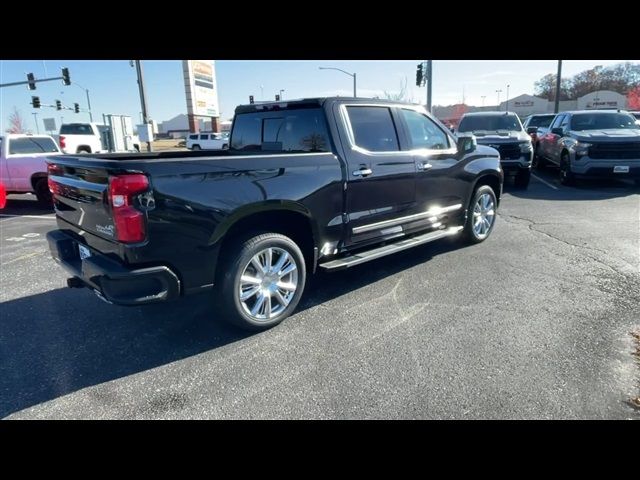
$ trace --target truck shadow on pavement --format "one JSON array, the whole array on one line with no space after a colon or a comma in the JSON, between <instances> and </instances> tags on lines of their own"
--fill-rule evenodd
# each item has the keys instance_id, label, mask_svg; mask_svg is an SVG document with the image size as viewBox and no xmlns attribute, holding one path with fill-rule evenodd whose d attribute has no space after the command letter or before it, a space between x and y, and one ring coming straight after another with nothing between
<instances>
[{"instance_id":1,"label":"truck shadow on pavement","mask_svg":"<svg viewBox=\"0 0 640 480\"><path fill-rule=\"evenodd\" d=\"M89 291L64 288L0 303L0 419L24 409L88 387L161 366L236 342L254 334L229 326L218 317L207 296L203 294L185 298L170 304L158 304L141 307L123 307L105 304ZM320 273L313 278L297 309L302 311L427 261L437 255L462 248L462 244L447 239L387 257L335 274ZM295 314L286 321L295 322Z\"/></svg>"},{"instance_id":2,"label":"truck shadow on pavement","mask_svg":"<svg viewBox=\"0 0 640 480\"><path fill-rule=\"evenodd\" d=\"M35 200L35 197L29 198L25 195L21 195L20 198L13 198L10 195L7 199L6 207L0 211L3 216L0 216L0 220L8 218L3 215L17 216L28 215L49 215L54 213L53 207L50 208L42 206Z\"/></svg>"}]
</instances>

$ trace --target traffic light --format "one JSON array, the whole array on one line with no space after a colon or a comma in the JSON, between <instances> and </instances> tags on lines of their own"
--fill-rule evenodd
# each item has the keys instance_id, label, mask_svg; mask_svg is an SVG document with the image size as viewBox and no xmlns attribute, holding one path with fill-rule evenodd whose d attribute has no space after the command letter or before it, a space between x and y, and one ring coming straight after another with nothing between
<instances>
[{"instance_id":1,"label":"traffic light","mask_svg":"<svg viewBox=\"0 0 640 480\"><path fill-rule=\"evenodd\" d=\"M35 90L36 88L36 86L35 77L33 73L29 73L27 74L28 88L30 90Z\"/></svg>"},{"instance_id":2,"label":"traffic light","mask_svg":"<svg viewBox=\"0 0 640 480\"><path fill-rule=\"evenodd\" d=\"M254 102L254 97L255 96L251 95L249 97L250 104L253 104Z\"/></svg>"},{"instance_id":3,"label":"traffic light","mask_svg":"<svg viewBox=\"0 0 640 480\"><path fill-rule=\"evenodd\" d=\"M419 63L417 67L416 76L416 84L417 86L421 86L423 81L423 63Z\"/></svg>"},{"instance_id":4,"label":"traffic light","mask_svg":"<svg viewBox=\"0 0 640 480\"><path fill-rule=\"evenodd\" d=\"M57 110L61 110L62 109L62 105L60 100L55 100L56 104L56 108Z\"/></svg>"},{"instance_id":5,"label":"traffic light","mask_svg":"<svg viewBox=\"0 0 640 480\"><path fill-rule=\"evenodd\" d=\"M32 104L33 108L40 108L41 106L40 98L37 96L32 96Z\"/></svg>"},{"instance_id":6,"label":"traffic light","mask_svg":"<svg viewBox=\"0 0 640 480\"><path fill-rule=\"evenodd\" d=\"M79 113L80 112L79 105L78 103L74 103L74 111L75 113Z\"/></svg>"},{"instance_id":7,"label":"traffic light","mask_svg":"<svg viewBox=\"0 0 640 480\"><path fill-rule=\"evenodd\" d=\"M65 85L67 86L71 84L70 77L69 69L65 67L63 68L62 69L62 79L63 85Z\"/></svg>"},{"instance_id":8,"label":"traffic light","mask_svg":"<svg viewBox=\"0 0 640 480\"><path fill-rule=\"evenodd\" d=\"M277 94L275 96L275 101L280 101L280 96L281 95Z\"/></svg>"}]
</instances>

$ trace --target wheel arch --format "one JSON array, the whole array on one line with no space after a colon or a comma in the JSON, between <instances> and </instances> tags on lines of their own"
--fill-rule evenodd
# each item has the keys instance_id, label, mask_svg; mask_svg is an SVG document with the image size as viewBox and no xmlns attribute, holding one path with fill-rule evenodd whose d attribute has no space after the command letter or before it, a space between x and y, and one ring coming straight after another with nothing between
<instances>
[{"instance_id":1,"label":"wheel arch","mask_svg":"<svg viewBox=\"0 0 640 480\"><path fill-rule=\"evenodd\" d=\"M314 273L317 262L317 249L318 229L308 209L303 205L297 202L291 201L274 200L243 206L235 211L220 224L211 237L210 244L220 244L219 252L223 252L233 245L236 240L253 232L263 232L267 231L282 234L289 237L298 244L303 253L309 271Z\"/></svg>"},{"instance_id":2,"label":"wheel arch","mask_svg":"<svg viewBox=\"0 0 640 480\"><path fill-rule=\"evenodd\" d=\"M473 193L481 186L486 185L492 188L496 197L498 204L500 204L502 189L502 183L500 177L496 173L492 172L487 172L480 175L475 182L469 199L469 203L473 197Z\"/></svg>"},{"instance_id":3,"label":"wheel arch","mask_svg":"<svg viewBox=\"0 0 640 480\"><path fill-rule=\"evenodd\" d=\"M35 192L36 187L36 183L42 179L47 179L48 174L46 173L48 172L37 172L33 174L32 174L30 178L30 183L34 192Z\"/></svg>"}]
</instances>

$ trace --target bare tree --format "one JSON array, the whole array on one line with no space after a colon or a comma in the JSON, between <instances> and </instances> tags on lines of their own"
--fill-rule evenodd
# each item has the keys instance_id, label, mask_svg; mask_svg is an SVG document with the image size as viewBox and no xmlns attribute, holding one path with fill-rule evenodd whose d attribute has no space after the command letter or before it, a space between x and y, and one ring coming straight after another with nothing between
<instances>
[{"instance_id":1,"label":"bare tree","mask_svg":"<svg viewBox=\"0 0 640 480\"><path fill-rule=\"evenodd\" d=\"M382 97L389 100L394 101L399 101L403 102L414 103L414 100L412 96L410 98L407 86L408 82L406 76L400 85L400 91L396 93L386 92L385 90Z\"/></svg>"},{"instance_id":2,"label":"bare tree","mask_svg":"<svg viewBox=\"0 0 640 480\"><path fill-rule=\"evenodd\" d=\"M14 105L13 112L9 116L9 128L5 131L8 133L26 133L27 129L26 121L22 116L20 111Z\"/></svg>"}]
</instances>

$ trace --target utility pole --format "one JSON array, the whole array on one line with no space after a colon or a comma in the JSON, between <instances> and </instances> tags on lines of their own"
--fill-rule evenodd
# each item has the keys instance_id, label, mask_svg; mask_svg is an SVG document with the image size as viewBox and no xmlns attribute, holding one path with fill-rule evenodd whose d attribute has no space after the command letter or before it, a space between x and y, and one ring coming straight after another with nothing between
<instances>
[{"instance_id":1,"label":"utility pole","mask_svg":"<svg viewBox=\"0 0 640 480\"><path fill-rule=\"evenodd\" d=\"M508 112L509 98L509 90L510 86L508 83L507 87L506 96L506 105L505 112Z\"/></svg>"},{"instance_id":2,"label":"utility pole","mask_svg":"<svg viewBox=\"0 0 640 480\"><path fill-rule=\"evenodd\" d=\"M143 71L140 59L135 61L138 78L138 82L140 95L143 120L143 124L147 125L148 121L147 102L144 87ZM147 151L150 152L152 151L151 142L147 142Z\"/></svg>"},{"instance_id":3,"label":"utility pole","mask_svg":"<svg viewBox=\"0 0 640 480\"><path fill-rule=\"evenodd\" d=\"M502 91L503 90L500 89L496 90L497 96L497 108L499 112L500 104L500 94Z\"/></svg>"},{"instance_id":4,"label":"utility pole","mask_svg":"<svg viewBox=\"0 0 640 480\"><path fill-rule=\"evenodd\" d=\"M426 72L427 80L427 110L432 114L432 60L427 60Z\"/></svg>"},{"instance_id":5,"label":"utility pole","mask_svg":"<svg viewBox=\"0 0 640 480\"><path fill-rule=\"evenodd\" d=\"M557 78L556 81L556 92L555 99L554 112L555 114L559 113L560 90L561 88L561 78L562 60L558 60Z\"/></svg>"},{"instance_id":6,"label":"utility pole","mask_svg":"<svg viewBox=\"0 0 640 480\"><path fill-rule=\"evenodd\" d=\"M485 101L486 95L482 96L481 95L482 101L482 106L484 109L485 103Z\"/></svg>"},{"instance_id":7,"label":"utility pole","mask_svg":"<svg viewBox=\"0 0 640 480\"><path fill-rule=\"evenodd\" d=\"M32 113L34 116L34 120L36 127L36 131L39 135L39 129L38 120L37 118L38 112L32 112Z\"/></svg>"}]
</instances>

